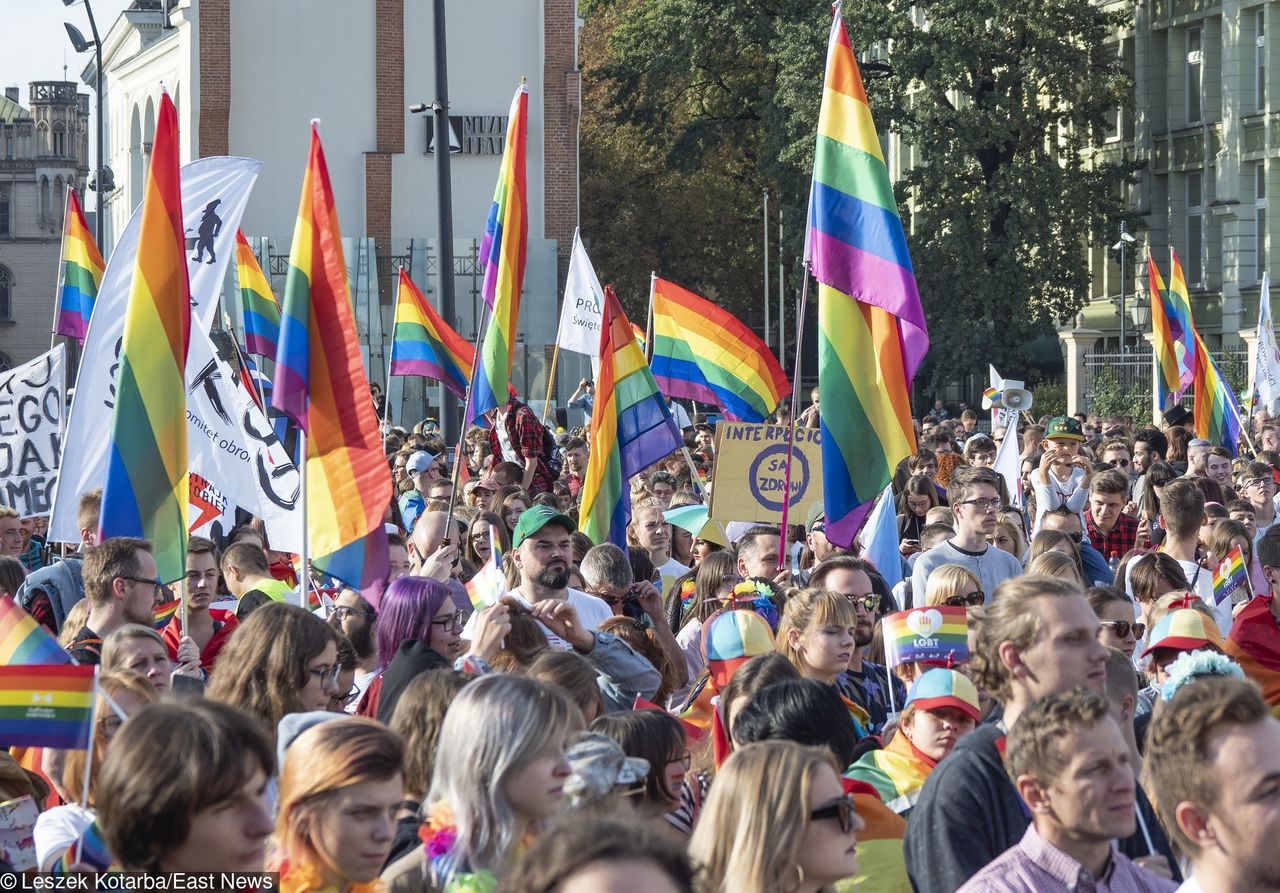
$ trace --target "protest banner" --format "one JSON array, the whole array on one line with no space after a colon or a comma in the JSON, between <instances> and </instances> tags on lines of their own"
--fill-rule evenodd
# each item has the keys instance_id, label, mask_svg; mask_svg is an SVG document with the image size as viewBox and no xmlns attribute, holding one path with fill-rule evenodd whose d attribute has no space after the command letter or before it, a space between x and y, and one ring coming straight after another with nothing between
<instances>
[{"instance_id":1,"label":"protest banner","mask_svg":"<svg viewBox=\"0 0 1280 893\"><path fill-rule=\"evenodd\" d=\"M716 430L716 458L711 490L710 517L719 522L744 521L777 524L781 522L787 455L787 430L785 426L720 421ZM795 428L789 517L802 524L813 504L822 504L821 429Z\"/></svg>"},{"instance_id":2,"label":"protest banner","mask_svg":"<svg viewBox=\"0 0 1280 893\"><path fill-rule=\"evenodd\" d=\"M45 515L50 511L52 493L60 465L65 377L65 349L60 343L52 350L10 371L0 374L0 502L15 509L22 518Z\"/></svg>"}]
</instances>

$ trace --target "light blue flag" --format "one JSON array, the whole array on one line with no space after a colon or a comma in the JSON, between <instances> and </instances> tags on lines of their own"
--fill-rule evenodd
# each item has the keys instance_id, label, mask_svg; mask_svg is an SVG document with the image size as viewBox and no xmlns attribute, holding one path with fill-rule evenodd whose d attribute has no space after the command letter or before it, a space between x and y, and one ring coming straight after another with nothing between
<instances>
[{"instance_id":1,"label":"light blue flag","mask_svg":"<svg viewBox=\"0 0 1280 893\"><path fill-rule=\"evenodd\" d=\"M891 589L903 580L903 569L896 520L896 507L890 484L881 494L860 535L864 548L863 557L874 564Z\"/></svg>"}]
</instances>

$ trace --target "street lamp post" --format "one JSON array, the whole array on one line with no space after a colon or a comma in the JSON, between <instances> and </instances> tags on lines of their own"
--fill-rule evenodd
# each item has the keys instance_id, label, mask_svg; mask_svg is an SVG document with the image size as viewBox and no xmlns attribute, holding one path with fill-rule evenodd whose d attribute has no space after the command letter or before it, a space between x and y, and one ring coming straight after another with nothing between
<instances>
[{"instance_id":1,"label":"street lamp post","mask_svg":"<svg viewBox=\"0 0 1280 893\"><path fill-rule=\"evenodd\" d=\"M103 92L103 67L101 41L91 6L91 0L84 0L85 7L93 40L90 44L77 28L69 23L64 23L66 30L76 52L82 53L92 46L95 53L96 134L96 172L95 177L96 189L95 234L99 250L105 251L104 236L104 200L105 184L103 156L104 147ZM70 6L79 0L63 0L64 6Z\"/></svg>"},{"instance_id":2,"label":"street lamp post","mask_svg":"<svg viewBox=\"0 0 1280 893\"><path fill-rule=\"evenodd\" d=\"M1122 357L1127 351L1126 313L1127 293L1127 254L1128 246L1137 240L1128 232L1126 222L1120 221L1120 240L1111 247L1119 252L1120 258L1119 335L1120 351Z\"/></svg>"}]
</instances>

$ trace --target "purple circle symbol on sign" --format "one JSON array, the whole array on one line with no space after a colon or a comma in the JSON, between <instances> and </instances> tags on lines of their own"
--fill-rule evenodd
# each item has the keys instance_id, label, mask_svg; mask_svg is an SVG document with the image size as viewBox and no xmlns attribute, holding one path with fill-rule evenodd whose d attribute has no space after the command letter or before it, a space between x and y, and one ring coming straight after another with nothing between
<instances>
[{"instance_id":1,"label":"purple circle symbol on sign","mask_svg":"<svg viewBox=\"0 0 1280 893\"><path fill-rule=\"evenodd\" d=\"M760 505L770 511L781 512L783 507L782 492L784 487L787 446L783 444L775 444L760 452L750 467L748 479L751 494ZM792 495L789 503L793 508L802 500L808 485L810 476L808 461L802 450L794 449L791 481Z\"/></svg>"}]
</instances>

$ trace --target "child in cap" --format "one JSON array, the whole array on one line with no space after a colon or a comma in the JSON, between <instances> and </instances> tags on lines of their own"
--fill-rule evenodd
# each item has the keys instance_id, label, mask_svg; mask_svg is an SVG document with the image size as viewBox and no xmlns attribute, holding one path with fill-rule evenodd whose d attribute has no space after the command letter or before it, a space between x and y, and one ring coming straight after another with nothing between
<instances>
[{"instance_id":1,"label":"child in cap","mask_svg":"<svg viewBox=\"0 0 1280 893\"><path fill-rule=\"evenodd\" d=\"M1032 475L1032 483L1035 494L1036 513L1032 532L1038 532L1044 513L1065 507L1080 518L1082 536L1087 537L1083 512L1087 504L1092 468L1090 460L1080 453L1080 447L1086 440L1079 420L1068 416L1058 416L1049 421L1044 438L1044 451L1038 468Z\"/></svg>"}]
</instances>

